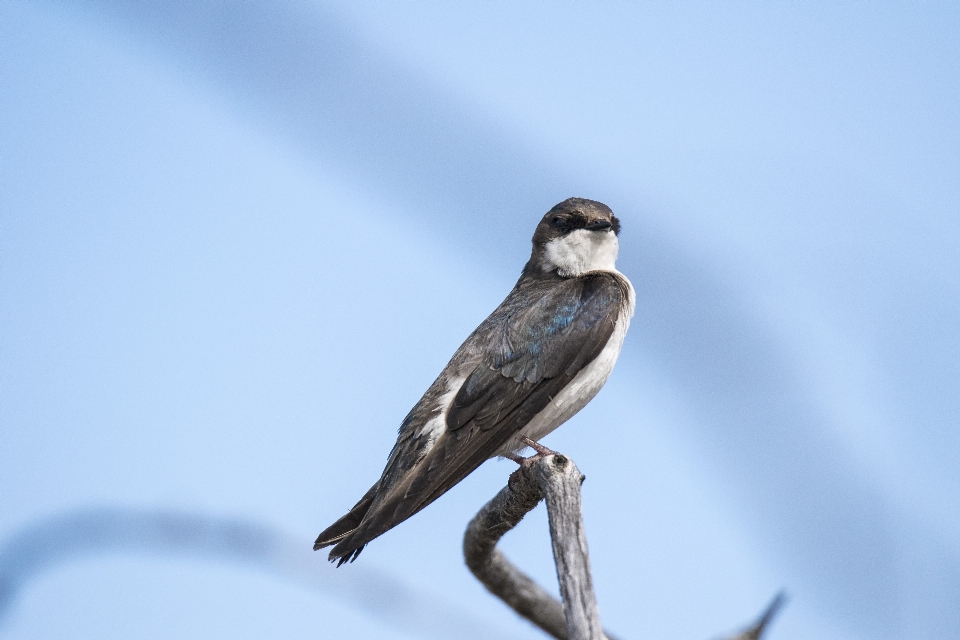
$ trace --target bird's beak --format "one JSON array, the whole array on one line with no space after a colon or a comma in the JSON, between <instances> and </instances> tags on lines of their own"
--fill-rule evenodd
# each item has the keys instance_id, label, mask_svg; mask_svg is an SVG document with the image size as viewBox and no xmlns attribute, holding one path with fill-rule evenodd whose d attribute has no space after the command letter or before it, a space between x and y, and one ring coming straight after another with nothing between
<instances>
[{"instance_id":1,"label":"bird's beak","mask_svg":"<svg viewBox=\"0 0 960 640\"><path fill-rule=\"evenodd\" d=\"M588 223L585 227L586 230L595 231L604 231L609 230L612 226L611 222L603 219L599 219Z\"/></svg>"}]
</instances>

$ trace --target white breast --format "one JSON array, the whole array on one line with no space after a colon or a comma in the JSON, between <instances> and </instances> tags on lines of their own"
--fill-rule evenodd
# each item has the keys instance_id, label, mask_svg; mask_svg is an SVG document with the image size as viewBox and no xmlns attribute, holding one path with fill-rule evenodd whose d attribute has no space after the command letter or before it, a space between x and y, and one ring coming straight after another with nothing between
<instances>
[{"instance_id":1,"label":"white breast","mask_svg":"<svg viewBox=\"0 0 960 640\"><path fill-rule=\"evenodd\" d=\"M632 286L624 276L628 286L628 303L621 311L610 339L599 355L576 375L549 404L534 417L521 433L536 441L550 433L574 415L596 396L609 377L618 358L635 306L635 294ZM509 452L517 452L525 446L515 439L504 444L496 455L502 455ZM613 269L608 269L622 276Z\"/></svg>"}]
</instances>

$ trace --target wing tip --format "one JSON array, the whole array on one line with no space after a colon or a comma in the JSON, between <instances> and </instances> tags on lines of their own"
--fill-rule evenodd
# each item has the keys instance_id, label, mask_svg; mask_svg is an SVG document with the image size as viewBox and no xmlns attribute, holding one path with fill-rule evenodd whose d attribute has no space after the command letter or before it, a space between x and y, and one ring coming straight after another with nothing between
<instances>
[{"instance_id":1,"label":"wing tip","mask_svg":"<svg viewBox=\"0 0 960 640\"><path fill-rule=\"evenodd\" d=\"M338 543L354 532L356 528L330 537L326 530L318 537L313 546L313 550L315 551Z\"/></svg>"}]
</instances>

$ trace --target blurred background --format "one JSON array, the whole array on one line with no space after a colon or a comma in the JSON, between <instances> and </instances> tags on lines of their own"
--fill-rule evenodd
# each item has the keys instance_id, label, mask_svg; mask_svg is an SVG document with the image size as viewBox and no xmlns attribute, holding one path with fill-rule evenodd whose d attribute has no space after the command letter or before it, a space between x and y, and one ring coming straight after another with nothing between
<instances>
[{"instance_id":1,"label":"blurred background","mask_svg":"<svg viewBox=\"0 0 960 640\"><path fill-rule=\"evenodd\" d=\"M603 200L623 220L620 267L638 289L637 313L616 371L597 399L544 443L573 457L585 475L585 520L604 625L624 638L709 639L744 625L783 587L792 599L769 633L772 640L960 638L960 8L954 3L604 3L143 1L21 2L0 3L0 438L0 636L7 638L409 638L451 635L430 625L462 624L462 637L543 637L483 590L462 564L460 538L471 515L503 485L514 463L491 460L433 506L372 544L355 564L334 571L308 549L318 532L348 509L379 475L400 421L467 335L508 293L528 255L532 229L546 209L571 195ZM503 541L505 552L546 587L557 590L542 506ZM411 603L405 623L376 586L389 583ZM280 540L303 553L295 562L261 550ZM180 539L157 532L173 520ZM295 577L309 564L313 583Z\"/></svg>"}]
</instances>

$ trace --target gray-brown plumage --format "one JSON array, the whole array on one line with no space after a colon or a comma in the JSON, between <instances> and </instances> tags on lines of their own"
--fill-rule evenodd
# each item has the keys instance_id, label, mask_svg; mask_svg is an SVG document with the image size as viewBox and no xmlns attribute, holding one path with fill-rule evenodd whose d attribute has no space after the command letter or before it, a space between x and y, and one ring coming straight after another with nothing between
<instances>
[{"instance_id":1,"label":"gray-brown plumage","mask_svg":"<svg viewBox=\"0 0 960 640\"><path fill-rule=\"evenodd\" d=\"M611 372L633 311L634 295L629 281L615 269L619 221L605 204L573 197L552 208L539 223L534 234L532 255L516 285L501 305L466 339L436 380L402 422L399 435L381 477L347 514L321 533L313 548L335 545L329 557L339 565L356 558L368 542L423 509L491 457L522 450L521 434L537 441L572 416L596 394Z\"/></svg>"}]
</instances>

